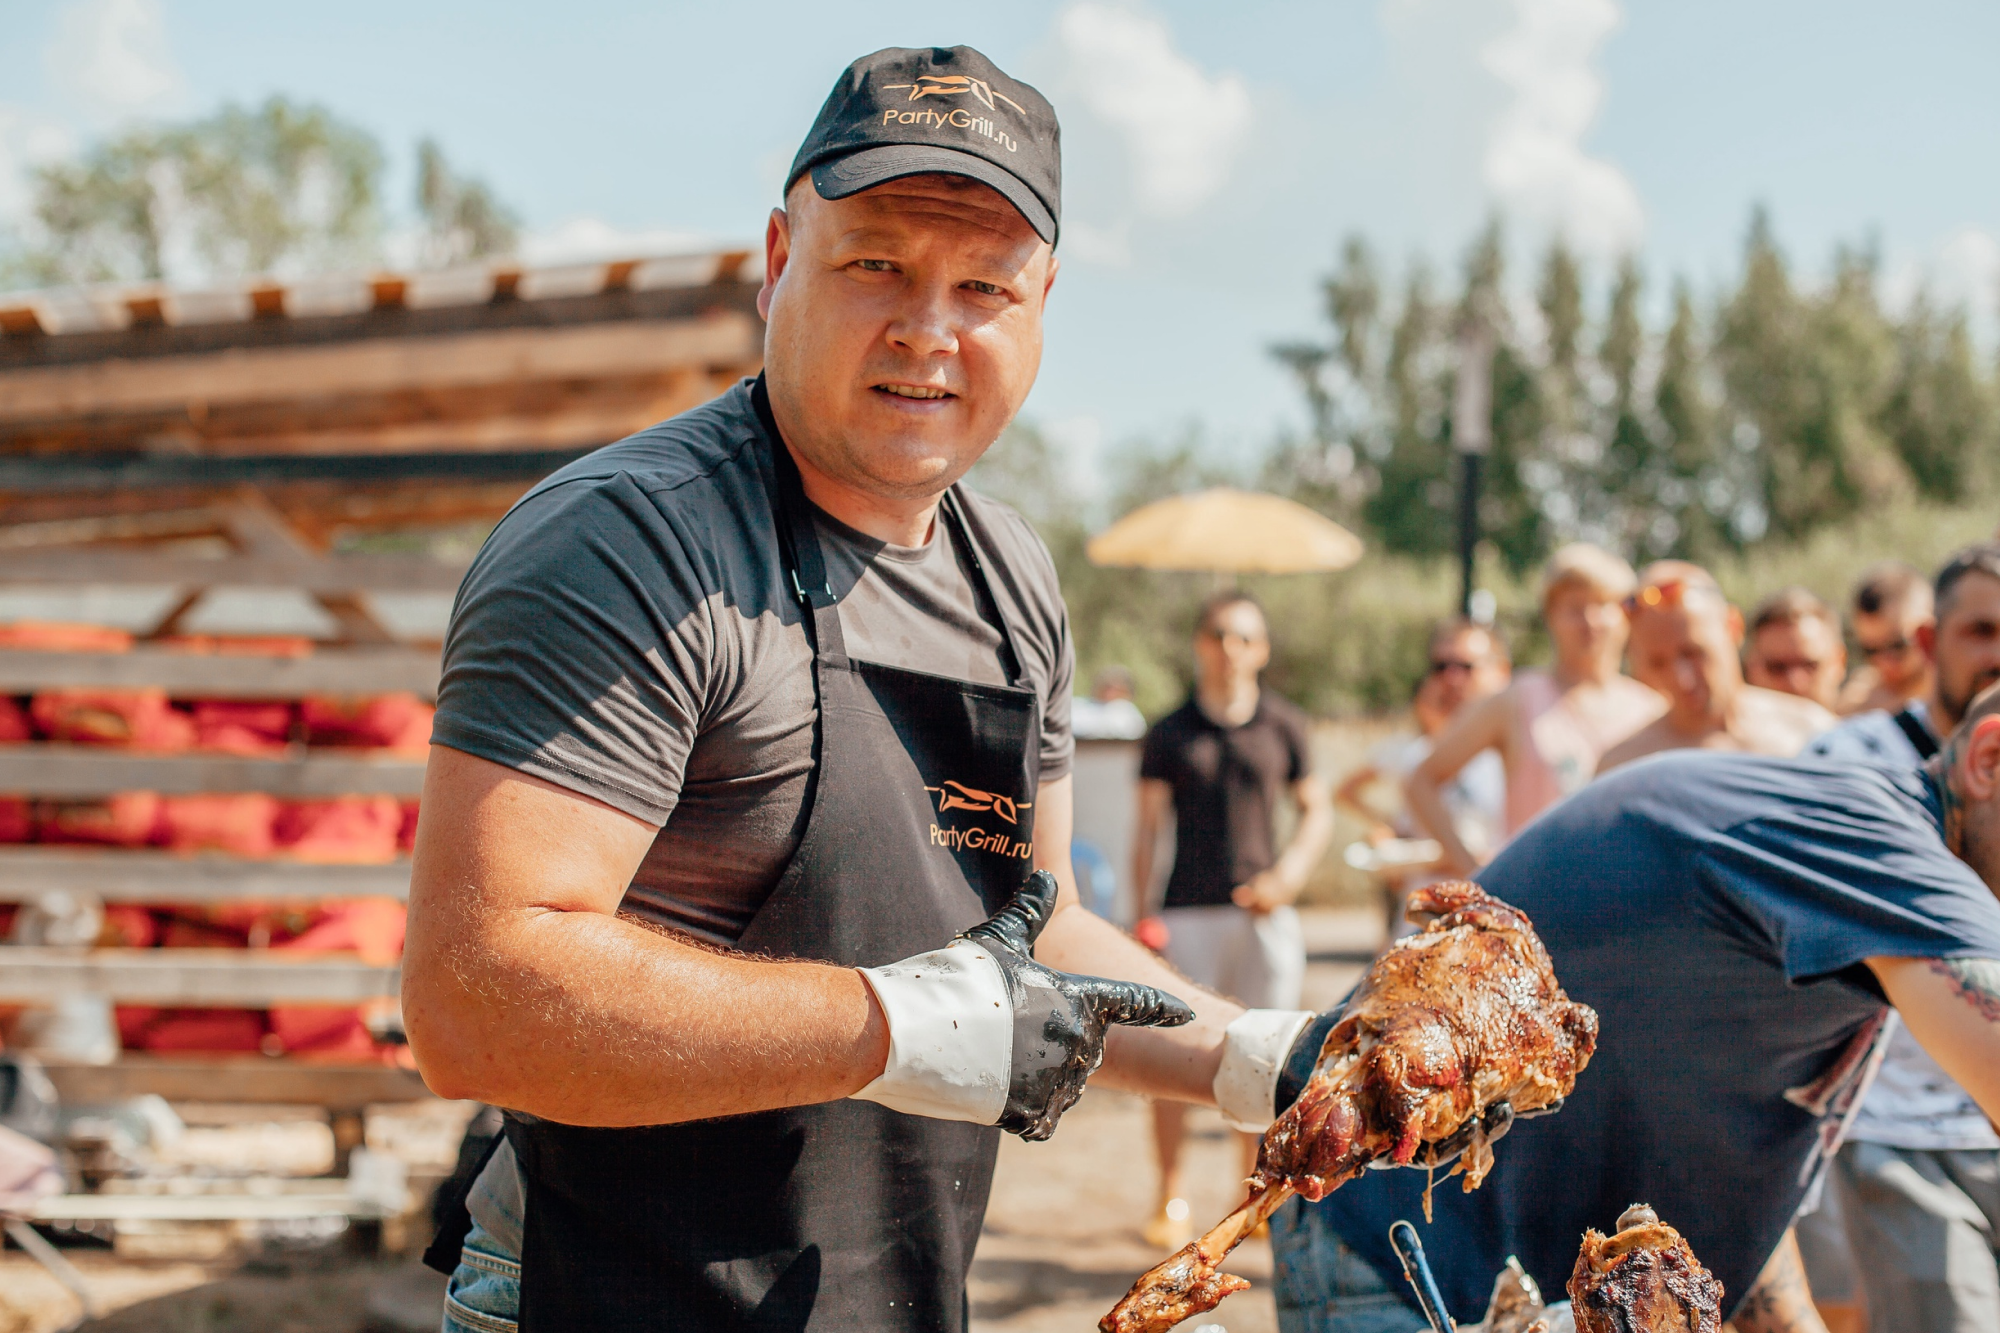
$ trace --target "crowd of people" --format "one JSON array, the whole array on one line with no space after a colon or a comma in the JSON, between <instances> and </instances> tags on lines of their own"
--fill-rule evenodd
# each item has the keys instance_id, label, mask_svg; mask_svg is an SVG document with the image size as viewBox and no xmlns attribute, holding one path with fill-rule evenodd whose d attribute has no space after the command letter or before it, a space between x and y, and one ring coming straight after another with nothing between
<instances>
[{"instance_id":1,"label":"crowd of people","mask_svg":"<svg viewBox=\"0 0 2000 1333\"><path fill-rule=\"evenodd\" d=\"M1513 671L1508 646L1495 628L1457 617L1436 625L1410 708L1416 731L1381 743L1341 784L1332 801L1366 822L1369 841L1396 853L1377 861L1393 935L1406 931L1399 904L1415 886L1475 873L1535 820L1603 775L1668 750L1702 749L1911 771L1937 754L1983 688L2000 680L2000 543L1957 553L1932 579L1897 561L1866 570L1842 615L1806 588L1788 586L1762 599L1745 618L1708 571L1686 561L1659 560L1638 571L1598 547L1575 543L1554 554L1542 577L1540 612L1555 654L1551 666ZM1296 710L1256 682L1270 651L1263 616L1248 595L1226 592L1205 603L1195 632L1196 687L1188 702L1145 737L1132 884L1150 886L1159 824L1170 806L1177 816L1176 858L1161 911L1140 928L1186 977L1252 1007L1293 1008L1305 957L1291 903L1330 836L1330 803L1312 771ZM2000 1327L2000 1137L1985 1114L1893 1016L1874 1039L1873 1082L1851 1096L1828 1167L1805 1194L1792 1228L1817 1311L1830 1330ZM1162 1191L1147 1239L1176 1247L1190 1234L1177 1169L1183 1108L1161 1101L1156 1110ZM1288 796L1301 812L1289 846L1274 842L1275 812ZM1377 804L1383 787L1398 789L1399 803Z\"/></svg>"}]
</instances>

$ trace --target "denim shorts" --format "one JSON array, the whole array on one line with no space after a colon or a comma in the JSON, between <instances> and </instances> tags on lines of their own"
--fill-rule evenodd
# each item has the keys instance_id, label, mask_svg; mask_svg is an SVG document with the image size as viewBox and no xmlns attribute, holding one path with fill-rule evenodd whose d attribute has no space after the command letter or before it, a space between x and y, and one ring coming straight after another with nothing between
<instances>
[{"instance_id":1,"label":"denim shorts","mask_svg":"<svg viewBox=\"0 0 2000 1333\"><path fill-rule=\"evenodd\" d=\"M475 1222L463 1245L461 1260L448 1283L441 1333L518 1333L521 1263Z\"/></svg>"},{"instance_id":2,"label":"denim shorts","mask_svg":"<svg viewBox=\"0 0 2000 1333\"><path fill-rule=\"evenodd\" d=\"M1428 1333L1429 1325L1414 1305L1390 1287L1369 1263L1348 1247L1326 1224L1320 1210L1294 1197L1270 1218L1279 1333Z\"/></svg>"}]
</instances>

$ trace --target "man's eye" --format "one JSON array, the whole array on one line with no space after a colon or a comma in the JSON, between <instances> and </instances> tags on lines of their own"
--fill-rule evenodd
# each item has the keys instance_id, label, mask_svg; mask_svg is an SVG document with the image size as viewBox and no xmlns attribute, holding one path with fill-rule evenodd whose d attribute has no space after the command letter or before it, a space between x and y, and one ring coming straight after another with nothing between
<instances>
[{"instance_id":1,"label":"man's eye","mask_svg":"<svg viewBox=\"0 0 2000 1333\"><path fill-rule=\"evenodd\" d=\"M893 264L889 261L878 259L864 259L856 261L856 266L864 270L874 272L888 272L893 271Z\"/></svg>"},{"instance_id":2,"label":"man's eye","mask_svg":"<svg viewBox=\"0 0 2000 1333\"><path fill-rule=\"evenodd\" d=\"M996 284L980 281L969 281L963 285L971 290L987 295L1005 295L1005 289Z\"/></svg>"}]
</instances>

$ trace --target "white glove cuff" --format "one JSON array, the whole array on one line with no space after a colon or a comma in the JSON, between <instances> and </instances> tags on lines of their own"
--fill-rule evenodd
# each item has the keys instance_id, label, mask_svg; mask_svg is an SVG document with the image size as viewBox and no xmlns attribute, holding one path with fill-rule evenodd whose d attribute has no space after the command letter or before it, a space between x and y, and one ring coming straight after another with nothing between
<instances>
[{"instance_id":1,"label":"white glove cuff","mask_svg":"<svg viewBox=\"0 0 2000 1333\"><path fill-rule=\"evenodd\" d=\"M1293 1044L1315 1014L1310 1011L1254 1009L1245 1012L1225 1029L1222 1060L1212 1086L1216 1102L1225 1120L1239 1130L1258 1134L1274 1121L1277 1080Z\"/></svg>"},{"instance_id":2,"label":"white glove cuff","mask_svg":"<svg viewBox=\"0 0 2000 1333\"><path fill-rule=\"evenodd\" d=\"M867 982L884 1012L890 1028L890 1051L883 1073L851 1096L909 1114L986 1125L997 1123L1005 1109L1011 1076L1014 1018L1000 966L980 944L956 939L944 948L881 967L856 969Z\"/></svg>"}]
</instances>

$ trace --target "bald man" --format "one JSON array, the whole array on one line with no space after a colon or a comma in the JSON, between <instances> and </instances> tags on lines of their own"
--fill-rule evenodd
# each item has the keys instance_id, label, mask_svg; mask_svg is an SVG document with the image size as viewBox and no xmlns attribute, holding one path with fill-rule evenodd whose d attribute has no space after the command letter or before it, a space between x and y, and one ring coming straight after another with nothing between
<instances>
[{"instance_id":1,"label":"bald man","mask_svg":"<svg viewBox=\"0 0 2000 1333\"><path fill-rule=\"evenodd\" d=\"M1668 709L1660 718L1610 750L1598 766L1600 774L1643 757L1672 749L1705 748L1784 757L1796 755L1810 739L1836 724L1836 716L1814 701L1747 684L1739 658L1744 636L1743 618L1705 569L1684 561L1660 561L1646 567L1639 587L1625 602L1631 629L1627 654L1632 675L1667 699Z\"/></svg>"}]
</instances>

